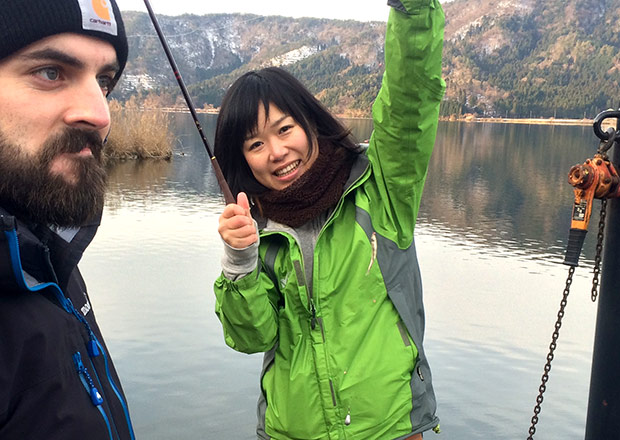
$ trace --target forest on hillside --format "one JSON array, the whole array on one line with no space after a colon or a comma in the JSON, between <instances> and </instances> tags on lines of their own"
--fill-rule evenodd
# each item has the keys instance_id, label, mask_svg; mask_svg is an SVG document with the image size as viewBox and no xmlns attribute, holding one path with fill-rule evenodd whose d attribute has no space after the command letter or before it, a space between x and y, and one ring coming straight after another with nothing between
<instances>
[{"instance_id":1,"label":"forest on hillside","mask_svg":"<svg viewBox=\"0 0 620 440\"><path fill-rule=\"evenodd\" d=\"M446 19L446 35L444 47L444 76L448 88L440 111L443 116L471 114L490 117L538 117L575 118L592 117L603 109L620 107L620 33L616 30L620 19L620 0L454 0L444 4ZM349 116L368 116L383 73L383 41L385 22L361 23L350 20L300 19L232 14L162 17L161 21L197 107L217 108L228 86L243 72L269 65L280 65L299 78L329 108L337 114ZM131 99L141 105L158 106L184 105L181 96L145 14L131 12L126 20L130 38L130 57L127 70L129 79L121 81L119 98L123 101Z\"/></svg>"}]
</instances>

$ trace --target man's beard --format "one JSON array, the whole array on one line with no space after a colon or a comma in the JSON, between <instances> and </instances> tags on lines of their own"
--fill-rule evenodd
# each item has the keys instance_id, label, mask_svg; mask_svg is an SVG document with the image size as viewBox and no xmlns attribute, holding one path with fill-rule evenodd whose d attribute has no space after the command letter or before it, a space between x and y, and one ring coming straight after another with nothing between
<instances>
[{"instance_id":1,"label":"man's beard","mask_svg":"<svg viewBox=\"0 0 620 440\"><path fill-rule=\"evenodd\" d=\"M67 227L81 226L99 214L103 207L106 184L106 174L102 153L103 145L98 133L71 128L58 135L47 140L40 151L35 156L25 153L20 146L10 143L0 130L0 204L23 220L39 224ZM69 159L71 163L71 171L75 177L71 183L61 176L50 172L50 163L62 153L78 153L86 147L91 148L92 156L73 156Z\"/></svg>"}]
</instances>

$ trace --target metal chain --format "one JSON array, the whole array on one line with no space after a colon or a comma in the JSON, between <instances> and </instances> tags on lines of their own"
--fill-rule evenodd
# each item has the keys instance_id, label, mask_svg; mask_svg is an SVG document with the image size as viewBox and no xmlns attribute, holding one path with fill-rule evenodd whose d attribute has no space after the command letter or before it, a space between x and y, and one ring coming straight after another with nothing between
<instances>
[{"instance_id":1,"label":"metal chain","mask_svg":"<svg viewBox=\"0 0 620 440\"><path fill-rule=\"evenodd\" d=\"M543 401L543 395L546 389L546 384L549 378L549 373L551 369L551 363L554 357L554 352L557 346L557 341L559 337L559 331L561 327L568 296L570 292L575 266L570 266L565 288L563 293L563 297L560 304L560 308L557 315L557 320L555 324L555 329L552 335L552 340L549 347L549 352L547 356L547 361L544 367L544 372L542 376L542 382L539 388L539 393L536 399L536 404L534 408L534 414L531 420L531 425L529 429L529 435L526 440L532 440L536 430L536 425L538 422L538 416L541 410L541 405Z\"/></svg>"},{"instance_id":2,"label":"metal chain","mask_svg":"<svg viewBox=\"0 0 620 440\"><path fill-rule=\"evenodd\" d=\"M544 398L543 395L546 390L546 384L549 378L549 373L551 369L551 364L554 358L554 352L557 346L557 341L559 337L559 332L565 312L565 308L567 304L567 300L572 282L575 266L570 266L567 279L555 325L555 329L552 335L552 341L549 347L549 351L543 373L536 402L527 440L532 440L536 430L536 425L539 420L538 416L541 410L541 406ZM591 295L592 301L596 301L598 293L599 280L605 224L606 215L607 199L603 198L602 200L597 238L596 253L594 265L594 274Z\"/></svg>"},{"instance_id":3,"label":"metal chain","mask_svg":"<svg viewBox=\"0 0 620 440\"><path fill-rule=\"evenodd\" d=\"M564 315L571 284L576 266L570 266L567 279L556 321L547 359L542 377L531 423L529 430L529 435L526 440L532 440L535 433L541 410L541 406L544 399L543 395L546 390L546 385L548 381L555 350L557 347L557 342ZM602 197L602 200L597 238L596 252L594 264L591 298L594 303L597 299L598 293L600 269L602 258L602 253L606 215L607 199ZM614 132L607 141L602 141L597 152L601 155L603 160L607 160L606 152L617 140L618 133Z\"/></svg>"},{"instance_id":4,"label":"metal chain","mask_svg":"<svg viewBox=\"0 0 620 440\"><path fill-rule=\"evenodd\" d=\"M607 199L603 198L601 202L601 207L599 223L599 228L597 236L596 254L594 263L592 288L591 293L591 298L594 303L597 299L599 283L600 268L602 257L603 240L604 236L605 222L606 215Z\"/></svg>"}]
</instances>

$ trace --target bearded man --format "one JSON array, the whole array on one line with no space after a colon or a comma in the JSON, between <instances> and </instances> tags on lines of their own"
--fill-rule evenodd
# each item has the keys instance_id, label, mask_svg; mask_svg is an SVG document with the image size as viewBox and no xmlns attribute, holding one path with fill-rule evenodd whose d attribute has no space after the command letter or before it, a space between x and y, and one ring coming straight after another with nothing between
<instances>
[{"instance_id":1,"label":"bearded man","mask_svg":"<svg viewBox=\"0 0 620 440\"><path fill-rule=\"evenodd\" d=\"M94 316L84 282L77 267L83 252L94 236L103 208L106 174L102 158L103 144L111 126L107 98L125 67L128 49L124 26L115 0L0 0L0 438L7 440L134 439L128 408L119 380Z\"/></svg>"}]
</instances>

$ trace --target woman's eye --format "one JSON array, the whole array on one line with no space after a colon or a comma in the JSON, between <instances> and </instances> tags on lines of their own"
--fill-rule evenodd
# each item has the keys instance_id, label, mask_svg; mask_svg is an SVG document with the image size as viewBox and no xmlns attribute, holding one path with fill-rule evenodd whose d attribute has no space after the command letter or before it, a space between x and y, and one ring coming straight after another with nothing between
<instances>
[{"instance_id":1,"label":"woman's eye","mask_svg":"<svg viewBox=\"0 0 620 440\"><path fill-rule=\"evenodd\" d=\"M57 81L60 77L60 73L59 69L52 67L45 67L35 72L36 75L43 78L44 80L51 81Z\"/></svg>"},{"instance_id":2,"label":"woman's eye","mask_svg":"<svg viewBox=\"0 0 620 440\"><path fill-rule=\"evenodd\" d=\"M248 150L253 150L261 146L262 144L263 143L258 141L250 144L249 143Z\"/></svg>"},{"instance_id":3,"label":"woman's eye","mask_svg":"<svg viewBox=\"0 0 620 440\"><path fill-rule=\"evenodd\" d=\"M288 131L292 128L292 125L288 125L281 127L280 132L280 133L284 133Z\"/></svg>"}]
</instances>

